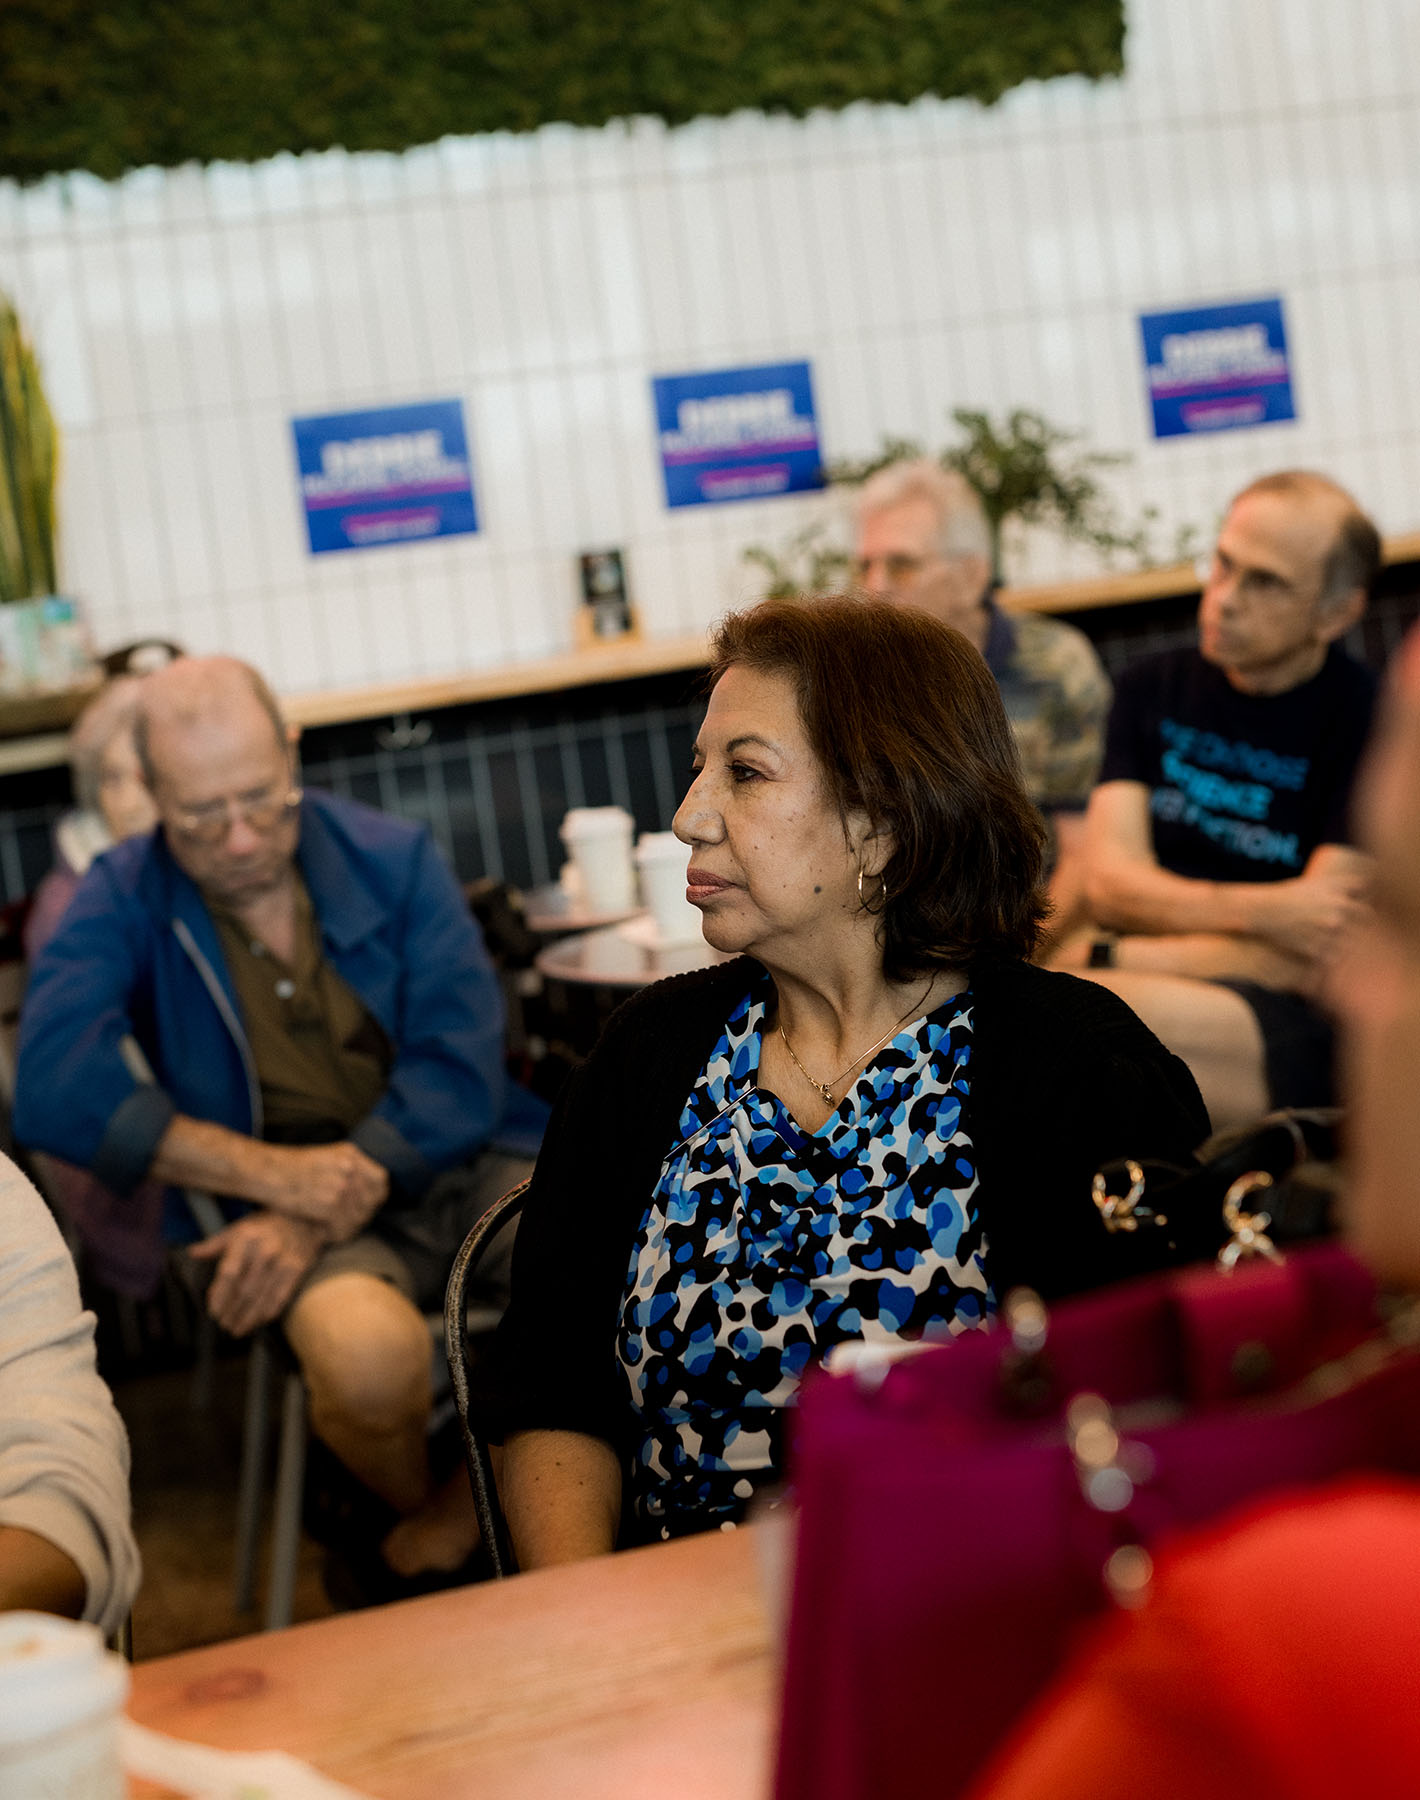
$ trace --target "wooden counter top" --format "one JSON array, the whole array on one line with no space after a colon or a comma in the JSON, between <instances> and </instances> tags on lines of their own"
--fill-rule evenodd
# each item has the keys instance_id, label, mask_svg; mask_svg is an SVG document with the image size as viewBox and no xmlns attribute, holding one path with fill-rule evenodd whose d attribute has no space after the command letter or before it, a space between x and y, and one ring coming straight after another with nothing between
<instances>
[{"instance_id":1,"label":"wooden counter top","mask_svg":"<svg viewBox=\"0 0 1420 1800\"><path fill-rule=\"evenodd\" d=\"M549 692L701 667L707 662L705 633L665 639L635 639L502 668L398 683L283 696L282 708L293 723L313 727L429 710L449 706ZM1062 613L1189 593L1200 585L1192 564L1065 584L1000 590L999 601L1008 611ZM1420 537L1417 533L1414 554L1420 555Z\"/></svg>"},{"instance_id":2,"label":"wooden counter top","mask_svg":"<svg viewBox=\"0 0 1420 1800\"><path fill-rule=\"evenodd\" d=\"M312 727L490 699L545 692L703 666L706 657L703 633L674 639L638 639L502 669L407 683L286 696L281 704L293 722ZM1188 594L1201 588L1195 564L1185 563L1155 569L1095 577L1076 582L1002 589L997 597L1007 611L1064 614ZM1384 555L1387 564L1420 560L1420 531L1388 540Z\"/></svg>"},{"instance_id":3,"label":"wooden counter top","mask_svg":"<svg viewBox=\"0 0 1420 1800\"><path fill-rule=\"evenodd\" d=\"M675 638L632 639L502 668L440 677L282 696L283 709L294 724L311 727L383 718L475 702L545 693L703 667L707 655L703 632ZM998 598L1007 611L1067 614L1195 593L1200 585L1194 564L1185 563L1143 571L1101 576L1075 582L1002 589ZM52 730L38 736L7 735L4 704L0 702L0 776L54 766L65 761L65 736ZM1420 561L1420 531L1390 538L1385 545L1386 564ZM64 697L49 696L50 707Z\"/></svg>"},{"instance_id":4,"label":"wooden counter top","mask_svg":"<svg viewBox=\"0 0 1420 1800\"><path fill-rule=\"evenodd\" d=\"M537 694L701 667L706 661L705 633L671 639L633 639L503 668L383 685L282 696L282 709L293 724L319 726L528 694Z\"/></svg>"},{"instance_id":5,"label":"wooden counter top","mask_svg":"<svg viewBox=\"0 0 1420 1800\"><path fill-rule=\"evenodd\" d=\"M288 695L282 698L282 708L293 724L314 727L420 712L455 705L564 690L650 675L698 670L707 662L705 633L669 639L637 639L497 669L390 684ZM1194 592L1200 583L1191 563L1067 584L1001 590L998 599L1008 612L1066 613ZM5 767L0 745L0 771ZM1419 534L1414 553L1420 555Z\"/></svg>"}]
</instances>

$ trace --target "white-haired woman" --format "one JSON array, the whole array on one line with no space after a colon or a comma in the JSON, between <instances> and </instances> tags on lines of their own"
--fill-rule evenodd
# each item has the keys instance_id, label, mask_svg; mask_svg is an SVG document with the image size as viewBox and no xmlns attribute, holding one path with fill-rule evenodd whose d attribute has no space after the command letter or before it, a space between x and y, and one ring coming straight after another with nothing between
<instances>
[{"instance_id":1,"label":"white-haired woman","mask_svg":"<svg viewBox=\"0 0 1420 1800\"><path fill-rule=\"evenodd\" d=\"M54 834L55 863L39 885L24 928L25 951L31 961L54 934L83 876L97 856L122 839L152 829L157 821L156 809L139 764L132 733L142 677L122 676L105 684L78 719L69 735L68 754L76 806L59 819Z\"/></svg>"},{"instance_id":2,"label":"white-haired woman","mask_svg":"<svg viewBox=\"0 0 1420 1800\"><path fill-rule=\"evenodd\" d=\"M106 683L70 730L68 750L76 806L59 818L54 835L55 862L38 887L23 929L25 954L31 963L56 932L82 880L97 857L123 839L151 830L157 822L156 808L140 767L133 731L143 678L126 674ZM66 1228L84 1243L93 1272L107 1285L140 1299L152 1292L159 1278L164 1254L160 1226L164 1192L158 1184L146 1181L123 1203L87 1172L48 1156L34 1157L35 1171Z\"/></svg>"}]
</instances>

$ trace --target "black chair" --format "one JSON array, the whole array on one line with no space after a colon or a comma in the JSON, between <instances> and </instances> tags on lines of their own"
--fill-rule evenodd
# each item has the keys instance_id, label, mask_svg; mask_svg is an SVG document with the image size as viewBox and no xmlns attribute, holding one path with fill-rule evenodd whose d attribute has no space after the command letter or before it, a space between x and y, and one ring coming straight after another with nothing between
<instances>
[{"instance_id":1,"label":"black chair","mask_svg":"<svg viewBox=\"0 0 1420 1800\"><path fill-rule=\"evenodd\" d=\"M479 1262L504 1226L519 1215L530 1181L524 1180L495 1202L472 1227L454 1261L446 1291L444 1322L445 1345L477 1518L494 1577L500 1580L518 1571L501 1508L488 1444L470 1420L468 1363L470 1348L468 1289Z\"/></svg>"}]
</instances>

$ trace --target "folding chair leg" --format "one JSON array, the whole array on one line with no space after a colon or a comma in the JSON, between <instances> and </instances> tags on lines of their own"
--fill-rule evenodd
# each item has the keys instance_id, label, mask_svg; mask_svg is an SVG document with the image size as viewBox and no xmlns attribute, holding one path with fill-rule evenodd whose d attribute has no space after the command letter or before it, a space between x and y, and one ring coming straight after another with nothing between
<instances>
[{"instance_id":1,"label":"folding chair leg","mask_svg":"<svg viewBox=\"0 0 1420 1800\"><path fill-rule=\"evenodd\" d=\"M126 1364L133 1365L139 1363L143 1353L143 1334L137 1304L130 1295L119 1294L114 1297L121 1345Z\"/></svg>"},{"instance_id":2,"label":"folding chair leg","mask_svg":"<svg viewBox=\"0 0 1420 1800\"><path fill-rule=\"evenodd\" d=\"M217 1340L217 1323L204 1310L199 1316L196 1328L196 1354L189 1403L193 1411L200 1414L208 1413L212 1408Z\"/></svg>"},{"instance_id":3,"label":"folding chair leg","mask_svg":"<svg viewBox=\"0 0 1420 1800\"><path fill-rule=\"evenodd\" d=\"M288 1374L284 1386L273 1527L264 1629L281 1629L291 1623L298 1553L307 1433L306 1388L299 1373Z\"/></svg>"},{"instance_id":4,"label":"folding chair leg","mask_svg":"<svg viewBox=\"0 0 1420 1800\"><path fill-rule=\"evenodd\" d=\"M254 1604L256 1571L269 1418L271 1348L264 1334L259 1332L252 1340L247 1373L244 1426L238 1498L234 1606L239 1613L247 1610Z\"/></svg>"}]
</instances>

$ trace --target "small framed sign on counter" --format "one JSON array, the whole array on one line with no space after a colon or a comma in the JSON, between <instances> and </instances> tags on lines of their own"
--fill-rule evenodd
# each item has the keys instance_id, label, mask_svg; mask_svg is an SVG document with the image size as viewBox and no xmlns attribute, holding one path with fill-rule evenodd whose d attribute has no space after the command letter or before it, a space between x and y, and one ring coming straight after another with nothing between
<instances>
[{"instance_id":1,"label":"small framed sign on counter","mask_svg":"<svg viewBox=\"0 0 1420 1800\"><path fill-rule=\"evenodd\" d=\"M462 401L455 399L293 419L292 427L311 553L360 549L478 531L478 524Z\"/></svg>"},{"instance_id":2,"label":"small framed sign on counter","mask_svg":"<svg viewBox=\"0 0 1420 1800\"><path fill-rule=\"evenodd\" d=\"M583 649L638 635L637 621L630 601L624 553L616 547L580 553L578 560L582 604L578 611L577 642Z\"/></svg>"},{"instance_id":3,"label":"small framed sign on counter","mask_svg":"<svg viewBox=\"0 0 1420 1800\"><path fill-rule=\"evenodd\" d=\"M799 362L653 378L653 388L667 505L671 508L757 498L819 488L824 482L809 363Z\"/></svg>"}]
</instances>

